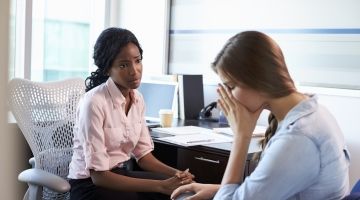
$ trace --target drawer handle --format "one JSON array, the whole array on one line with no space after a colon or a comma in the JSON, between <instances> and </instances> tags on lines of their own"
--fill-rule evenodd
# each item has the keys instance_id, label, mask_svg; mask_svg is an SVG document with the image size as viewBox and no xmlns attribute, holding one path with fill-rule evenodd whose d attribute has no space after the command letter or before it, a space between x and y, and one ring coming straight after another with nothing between
<instances>
[{"instance_id":1,"label":"drawer handle","mask_svg":"<svg viewBox=\"0 0 360 200\"><path fill-rule=\"evenodd\" d=\"M221 162L218 160L213 160L201 157L193 157L197 160L203 161L207 162L219 164Z\"/></svg>"}]
</instances>

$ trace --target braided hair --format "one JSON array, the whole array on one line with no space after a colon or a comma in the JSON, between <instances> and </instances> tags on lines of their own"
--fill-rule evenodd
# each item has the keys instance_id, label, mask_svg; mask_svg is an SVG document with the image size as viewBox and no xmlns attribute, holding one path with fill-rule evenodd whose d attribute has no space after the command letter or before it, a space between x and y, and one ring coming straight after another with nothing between
<instances>
[{"instance_id":1,"label":"braided hair","mask_svg":"<svg viewBox=\"0 0 360 200\"><path fill-rule=\"evenodd\" d=\"M93 88L107 81L109 77L108 72L112 65L115 58L119 54L123 47L124 47L129 43L134 43L138 48L142 58L143 52L137 39L133 33L129 30L115 27L111 27L104 30L100 35L95 43L93 57L95 65L98 67L95 71L91 72L91 75L85 79L86 92L90 91Z\"/></svg>"}]
</instances>

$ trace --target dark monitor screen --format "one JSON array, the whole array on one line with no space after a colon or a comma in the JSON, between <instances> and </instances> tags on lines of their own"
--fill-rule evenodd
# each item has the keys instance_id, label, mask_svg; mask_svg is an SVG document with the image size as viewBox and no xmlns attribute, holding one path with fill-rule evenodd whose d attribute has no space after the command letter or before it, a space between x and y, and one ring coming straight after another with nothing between
<instances>
[{"instance_id":1,"label":"dark monitor screen","mask_svg":"<svg viewBox=\"0 0 360 200\"><path fill-rule=\"evenodd\" d=\"M162 109L170 109L174 111L175 111L176 104L177 100L177 83L173 82L157 82L153 81L155 82L142 82L139 87L138 90L143 96L146 106L146 111L145 116L147 120L150 120L159 121L159 110Z\"/></svg>"}]
</instances>

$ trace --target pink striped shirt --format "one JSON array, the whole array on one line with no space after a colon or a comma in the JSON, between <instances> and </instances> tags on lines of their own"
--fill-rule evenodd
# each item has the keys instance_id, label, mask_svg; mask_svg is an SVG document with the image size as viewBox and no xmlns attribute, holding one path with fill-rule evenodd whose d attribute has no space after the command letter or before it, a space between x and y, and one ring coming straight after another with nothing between
<instances>
[{"instance_id":1,"label":"pink striped shirt","mask_svg":"<svg viewBox=\"0 0 360 200\"><path fill-rule=\"evenodd\" d=\"M136 90L132 90L130 94L133 100L131 107L127 116L125 113L125 98L110 77L107 82L96 87L86 93L80 102L77 112L77 121L74 128L74 144L73 148L74 152L69 168L69 173L68 177L72 179L81 179L90 177L89 169L93 169L97 171L107 171L117 166L130 159L131 155L138 160L153 150L153 143L145 123L144 112L145 114L145 105L142 95Z\"/></svg>"}]
</instances>

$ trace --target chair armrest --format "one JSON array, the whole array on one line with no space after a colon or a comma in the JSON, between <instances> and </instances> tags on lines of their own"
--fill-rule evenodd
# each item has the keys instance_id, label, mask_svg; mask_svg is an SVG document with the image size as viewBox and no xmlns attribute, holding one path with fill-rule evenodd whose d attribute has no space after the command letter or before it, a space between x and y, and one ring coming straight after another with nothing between
<instances>
[{"instance_id":1,"label":"chair armrest","mask_svg":"<svg viewBox=\"0 0 360 200\"><path fill-rule=\"evenodd\" d=\"M50 173L40 169L28 169L21 172L18 176L18 180L24 182L26 182L30 184L43 186L60 193L68 192L70 189L70 184L64 179L59 176Z\"/></svg>"},{"instance_id":2,"label":"chair armrest","mask_svg":"<svg viewBox=\"0 0 360 200\"><path fill-rule=\"evenodd\" d=\"M33 169L35 166L35 158L33 157L29 159L29 163L32 167Z\"/></svg>"}]
</instances>

